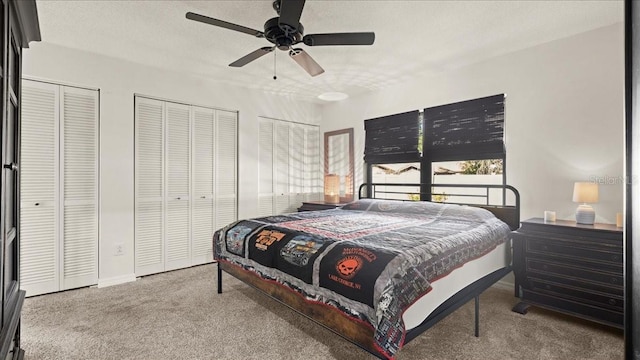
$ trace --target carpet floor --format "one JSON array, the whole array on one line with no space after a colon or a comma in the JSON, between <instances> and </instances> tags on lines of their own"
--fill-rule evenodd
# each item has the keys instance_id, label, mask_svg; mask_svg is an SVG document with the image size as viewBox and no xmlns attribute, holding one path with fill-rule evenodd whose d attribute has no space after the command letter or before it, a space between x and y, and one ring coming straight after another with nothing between
<instances>
[{"instance_id":1,"label":"carpet floor","mask_svg":"<svg viewBox=\"0 0 640 360\"><path fill-rule=\"evenodd\" d=\"M23 306L22 327L22 345L28 360L43 359L156 359L375 359L371 355L226 274L223 275L223 295L215 292L216 269L214 265L205 265L145 277L135 282L104 288L87 288L28 298ZM623 331L534 308L525 316L510 311L517 301L510 290L492 287L480 296L480 338L473 337L473 300L409 343L398 354L398 360L423 359L623 359Z\"/></svg>"}]
</instances>

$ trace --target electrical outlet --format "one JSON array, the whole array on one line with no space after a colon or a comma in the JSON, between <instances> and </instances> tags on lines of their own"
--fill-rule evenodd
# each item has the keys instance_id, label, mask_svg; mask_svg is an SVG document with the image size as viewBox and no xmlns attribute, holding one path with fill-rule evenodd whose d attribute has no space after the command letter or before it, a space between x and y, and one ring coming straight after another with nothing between
<instances>
[{"instance_id":1,"label":"electrical outlet","mask_svg":"<svg viewBox=\"0 0 640 360\"><path fill-rule=\"evenodd\" d=\"M122 243L117 243L115 244L115 248L114 255L116 256L120 256L124 255L124 244Z\"/></svg>"}]
</instances>

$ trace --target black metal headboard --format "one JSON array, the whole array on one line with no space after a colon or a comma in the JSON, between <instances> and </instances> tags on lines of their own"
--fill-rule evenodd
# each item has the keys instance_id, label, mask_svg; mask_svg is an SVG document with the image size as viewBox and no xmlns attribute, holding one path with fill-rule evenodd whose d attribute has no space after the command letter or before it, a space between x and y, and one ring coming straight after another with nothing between
<instances>
[{"instance_id":1,"label":"black metal headboard","mask_svg":"<svg viewBox=\"0 0 640 360\"><path fill-rule=\"evenodd\" d=\"M358 194L360 198L385 199L393 199L407 201L414 201L423 199L427 201L438 200L433 202L441 202L449 204L455 204L472 206L484 208L509 225L512 230L520 228L520 195L517 189L509 185L452 184L432 184L430 193L420 192L421 184L413 183L365 183L359 186ZM447 201L450 198L458 199L455 201Z\"/></svg>"}]
</instances>

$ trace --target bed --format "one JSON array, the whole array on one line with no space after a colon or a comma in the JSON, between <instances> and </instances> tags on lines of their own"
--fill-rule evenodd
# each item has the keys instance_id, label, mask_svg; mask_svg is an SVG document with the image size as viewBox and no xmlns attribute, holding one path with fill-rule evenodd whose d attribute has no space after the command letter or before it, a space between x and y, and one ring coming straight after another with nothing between
<instances>
[{"instance_id":1,"label":"bed","mask_svg":"<svg viewBox=\"0 0 640 360\"><path fill-rule=\"evenodd\" d=\"M453 190L476 201L472 205L376 199L376 195L401 193L388 184L368 184L365 189L369 195L337 209L287 214L238 221L215 232L213 240L215 258L218 262L218 293L222 292L222 270L252 286L380 358L394 358L403 345L470 300L475 299L475 335L478 336L478 295L511 271L511 249L507 234L519 226L519 194L512 186L490 185L446 185L448 191ZM497 198L499 204L490 203Z\"/></svg>"}]
</instances>

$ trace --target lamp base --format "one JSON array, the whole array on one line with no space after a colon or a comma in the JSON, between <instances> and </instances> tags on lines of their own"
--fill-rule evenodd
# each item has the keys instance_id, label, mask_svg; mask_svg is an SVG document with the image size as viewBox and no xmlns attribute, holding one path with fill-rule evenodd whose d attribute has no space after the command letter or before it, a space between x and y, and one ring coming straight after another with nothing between
<instances>
[{"instance_id":1,"label":"lamp base","mask_svg":"<svg viewBox=\"0 0 640 360\"><path fill-rule=\"evenodd\" d=\"M328 195L326 194L325 193L324 198L325 203L332 204L338 204L340 200L340 198L338 194L334 195Z\"/></svg>"},{"instance_id":2,"label":"lamp base","mask_svg":"<svg viewBox=\"0 0 640 360\"><path fill-rule=\"evenodd\" d=\"M593 225L595 220L595 212L593 208L589 205L585 204L581 204L583 205L579 205L576 211L576 222L579 224Z\"/></svg>"}]
</instances>

